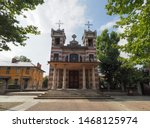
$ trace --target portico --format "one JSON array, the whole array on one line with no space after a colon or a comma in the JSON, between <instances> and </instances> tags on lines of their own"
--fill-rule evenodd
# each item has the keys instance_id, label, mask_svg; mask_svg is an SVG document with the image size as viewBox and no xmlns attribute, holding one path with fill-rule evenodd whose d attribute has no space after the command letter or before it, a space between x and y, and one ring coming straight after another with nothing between
<instances>
[{"instance_id":1,"label":"portico","mask_svg":"<svg viewBox=\"0 0 150 128\"><path fill-rule=\"evenodd\" d=\"M98 62L88 63L87 62L77 63L59 62L48 62L54 67L53 70L54 70L52 82L52 86L51 88L52 90L57 89L72 89L70 88L79 89L96 89L96 85L95 72L96 69L95 69L99 63Z\"/></svg>"}]
</instances>

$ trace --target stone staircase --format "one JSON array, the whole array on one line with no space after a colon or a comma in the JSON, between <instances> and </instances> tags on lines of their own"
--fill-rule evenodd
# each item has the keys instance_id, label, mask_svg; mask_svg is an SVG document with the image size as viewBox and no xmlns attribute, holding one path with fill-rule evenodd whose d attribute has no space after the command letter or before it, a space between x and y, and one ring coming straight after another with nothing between
<instances>
[{"instance_id":1,"label":"stone staircase","mask_svg":"<svg viewBox=\"0 0 150 128\"><path fill-rule=\"evenodd\" d=\"M38 97L35 97L35 99L114 99L108 95L104 95L103 93L98 90L93 90L89 89L85 90L75 89L70 89L66 90L50 90L48 91L44 94L39 95Z\"/></svg>"}]
</instances>

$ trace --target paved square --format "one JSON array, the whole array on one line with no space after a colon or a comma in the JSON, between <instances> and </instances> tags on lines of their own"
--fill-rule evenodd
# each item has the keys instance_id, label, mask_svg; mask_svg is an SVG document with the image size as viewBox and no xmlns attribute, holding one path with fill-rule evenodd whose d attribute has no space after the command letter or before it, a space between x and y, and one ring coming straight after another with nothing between
<instances>
[{"instance_id":1,"label":"paved square","mask_svg":"<svg viewBox=\"0 0 150 128\"><path fill-rule=\"evenodd\" d=\"M107 100L97 99L94 100L90 99L64 99L66 100L60 99L35 99L33 98L37 96L10 96L4 95L6 96L0 96L0 103L4 105L4 103L6 103L5 105L9 103L9 107L7 109L3 109L0 111L4 110L13 111L150 111L150 97L148 96L114 96L114 99L105 99Z\"/></svg>"}]
</instances>

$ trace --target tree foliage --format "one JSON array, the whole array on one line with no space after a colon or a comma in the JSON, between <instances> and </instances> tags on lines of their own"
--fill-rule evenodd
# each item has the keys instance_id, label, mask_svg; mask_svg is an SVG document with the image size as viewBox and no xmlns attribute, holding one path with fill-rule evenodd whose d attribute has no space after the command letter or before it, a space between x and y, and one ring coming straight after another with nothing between
<instances>
[{"instance_id":1,"label":"tree foliage","mask_svg":"<svg viewBox=\"0 0 150 128\"><path fill-rule=\"evenodd\" d=\"M124 87L136 87L137 83L139 82L143 82L144 75L143 74L142 70L138 70L137 68L129 67L131 68L127 67L120 67L120 68L117 73L117 79L119 83L122 83Z\"/></svg>"},{"instance_id":2,"label":"tree foliage","mask_svg":"<svg viewBox=\"0 0 150 128\"><path fill-rule=\"evenodd\" d=\"M109 34L107 29L103 31L99 37L98 35L97 42L97 47L96 45L97 51L97 57L100 61L101 62L100 67L101 72L106 76L107 80L111 86L112 85L113 85L115 77L117 71L120 66L120 61L119 63L118 58L120 54L120 53L117 47L117 45L120 39L117 33L113 31Z\"/></svg>"},{"instance_id":3,"label":"tree foliage","mask_svg":"<svg viewBox=\"0 0 150 128\"><path fill-rule=\"evenodd\" d=\"M43 78L43 82L42 87L44 88L48 88L48 76L46 76Z\"/></svg>"},{"instance_id":4,"label":"tree foliage","mask_svg":"<svg viewBox=\"0 0 150 128\"><path fill-rule=\"evenodd\" d=\"M40 4L41 4L45 1L41 0L0 0L0 51L5 50L10 50L8 43L12 42L13 44L17 46L20 45L24 46L25 45L24 41L28 39L27 35L28 33L33 34L39 34L39 32L35 26L29 25L25 27L21 26L18 20L17 21L17 16L19 15L24 17L25 19L26 17L23 13L24 11L33 10Z\"/></svg>"},{"instance_id":5,"label":"tree foliage","mask_svg":"<svg viewBox=\"0 0 150 128\"><path fill-rule=\"evenodd\" d=\"M31 60L25 56L21 55L22 56L16 56L13 58L20 62L31 62Z\"/></svg>"},{"instance_id":6,"label":"tree foliage","mask_svg":"<svg viewBox=\"0 0 150 128\"><path fill-rule=\"evenodd\" d=\"M144 64L142 65L149 64L150 62L150 0L108 0L108 4L106 5L107 13L110 15L120 15L120 21L116 22L119 27L124 27L125 29L123 33L122 32L121 37L127 39L127 44L121 47L122 51L123 51L129 54L129 58L126 61L129 66L131 66L139 64Z\"/></svg>"}]
</instances>

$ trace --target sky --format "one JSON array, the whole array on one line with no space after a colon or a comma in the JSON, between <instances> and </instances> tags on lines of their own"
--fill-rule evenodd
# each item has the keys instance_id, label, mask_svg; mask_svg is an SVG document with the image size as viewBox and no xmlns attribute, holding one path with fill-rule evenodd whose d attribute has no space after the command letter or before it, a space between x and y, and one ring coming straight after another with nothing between
<instances>
[{"instance_id":1,"label":"sky","mask_svg":"<svg viewBox=\"0 0 150 128\"><path fill-rule=\"evenodd\" d=\"M49 67L48 62L50 60L51 42L51 29L58 29L58 25L56 24L60 20L63 24L61 25L61 29L64 29L66 34L66 44L70 42L72 39L72 35L75 34L77 35L77 41L82 44L82 40L81 40L84 30L88 28L85 25L89 20L92 25L90 30L96 30L98 34L98 35L105 29L111 29L117 20L119 19L118 16L108 16L105 7L106 3L107 5L107 0L45 0L44 4L40 5L33 11L24 12L27 17L26 19L23 18L19 16L18 19L23 26L29 25L33 25L37 26L41 33L40 35L29 35L30 38L26 41L26 45L25 47L21 46L15 47L17 46L10 45L11 51L4 51L0 52L0 61L11 61L11 60L14 56L18 56L23 55L27 57L31 60L32 60L32 63L36 65L38 62L42 64L42 68L45 72L45 75L48 75L49 71ZM119 29L116 31L121 32L122 30L123 29ZM122 40L122 43L126 42Z\"/></svg>"}]
</instances>

